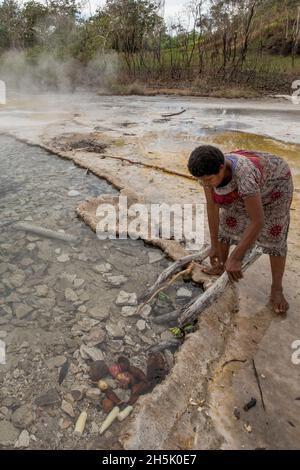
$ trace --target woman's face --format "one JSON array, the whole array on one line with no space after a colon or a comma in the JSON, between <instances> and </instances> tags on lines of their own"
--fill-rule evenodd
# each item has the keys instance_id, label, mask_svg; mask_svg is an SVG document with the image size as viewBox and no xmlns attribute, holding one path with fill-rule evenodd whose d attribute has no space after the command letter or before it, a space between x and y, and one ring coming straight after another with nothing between
<instances>
[{"instance_id":1,"label":"woman's face","mask_svg":"<svg viewBox=\"0 0 300 470\"><path fill-rule=\"evenodd\" d=\"M199 178L200 183L205 187L214 188L220 186L223 181L225 174L225 165L222 165L218 174L214 175L209 175Z\"/></svg>"}]
</instances>

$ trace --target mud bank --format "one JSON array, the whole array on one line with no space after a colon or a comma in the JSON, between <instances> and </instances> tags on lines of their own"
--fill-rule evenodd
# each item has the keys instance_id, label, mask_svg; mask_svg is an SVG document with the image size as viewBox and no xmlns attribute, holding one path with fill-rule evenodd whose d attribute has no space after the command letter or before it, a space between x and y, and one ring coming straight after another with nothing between
<instances>
[{"instance_id":1,"label":"mud bank","mask_svg":"<svg viewBox=\"0 0 300 470\"><path fill-rule=\"evenodd\" d=\"M291 303L290 315L285 319L275 319L268 305L269 279L268 260L264 257L255 264L239 287L239 313L234 313L237 293L229 292L214 306L201 316L198 330L186 341L177 355L175 367L164 383L156 389L152 395L141 399L131 421L121 438L122 445L127 449L168 448L272 448L297 447L299 440L298 402L296 393L298 370L291 360L291 345L300 330L299 309L299 226L298 211L300 183L299 139L300 123L299 109L286 103L268 102L165 98L105 98L87 96L73 97L71 104L63 96L49 102L49 97L37 97L34 103L16 101L0 112L7 120L1 128L20 138L48 149L105 179L133 200L147 203L204 202L198 184L188 176L186 168L187 155L200 142L212 142L227 150L240 147L272 151L287 158L293 170L296 189L290 238L290 250L286 278L287 294ZM78 213L91 227L95 228L97 198L79 205ZM83 148L69 149L69 143L84 139L105 143L107 147L104 153L92 153ZM257 382L252 367L253 358L261 379L266 411L262 407ZM181 257L185 252L167 246L161 246L174 259ZM257 398L257 407L245 413L242 408L253 396ZM166 119L162 114L176 112L187 107L187 113Z\"/></svg>"}]
</instances>

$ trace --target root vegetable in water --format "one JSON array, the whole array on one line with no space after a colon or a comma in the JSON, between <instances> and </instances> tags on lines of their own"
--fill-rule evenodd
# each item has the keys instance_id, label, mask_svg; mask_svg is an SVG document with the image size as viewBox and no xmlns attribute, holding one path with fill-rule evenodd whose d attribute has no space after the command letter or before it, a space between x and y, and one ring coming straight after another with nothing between
<instances>
[{"instance_id":1,"label":"root vegetable in water","mask_svg":"<svg viewBox=\"0 0 300 470\"><path fill-rule=\"evenodd\" d=\"M106 414L110 413L113 408L115 407L115 403L111 400L109 398L105 398L102 403L103 410Z\"/></svg>"},{"instance_id":2,"label":"root vegetable in water","mask_svg":"<svg viewBox=\"0 0 300 470\"><path fill-rule=\"evenodd\" d=\"M152 383L157 384L163 381L167 373L165 360L161 353L151 353L149 356L147 363L147 380Z\"/></svg>"},{"instance_id":3,"label":"root vegetable in water","mask_svg":"<svg viewBox=\"0 0 300 470\"><path fill-rule=\"evenodd\" d=\"M118 374L122 373L122 369L120 365L121 364L113 364L113 365L109 367L109 372L112 377L115 378L119 375Z\"/></svg>"},{"instance_id":4,"label":"root vegetable in water","mask_svg":"<svg viewBox=\"0 0 300 470\"><path fill-rule=\"evenodd\" d=\"M139 397L149 392L150 392L153 387L149 382L142 382L138 384L136 384L134 385L131 390L131 394L128 404L131 405L135 404Z\"/></svg>"},{"instance_id":5,"label":"root vegetable in water","mask_svg":"<svg viewBox=\"0 0 300 470\"><path fill-rule=\"evenodd\" d=\"M128 371L130 367L130 363L127 357L122 356L118 358L118 364L121 366L122 372L126 372Z\"/></svg>"},{"instance_id":6,"label":"root vegetable in water","mask_svg":"<svg viewBox=\"0 0 300 470\"><path fill-rule=\"evenodd\" d=\"M105 392L106 398L111 400L113 403L118 405L119 404L123 402L117 397L117 396L112 389L108 388Z\"/></svg>"},{"instance_id":7,"label":"root vegetable in water","mask_svg":"<svg viewBox=\"0 0 300 470\"><path fill-rule=\"evenodd\" d=\"M128 370L128 372L137 380L135 381L142 382L147 382L147 378L143 371L140 369L134 366L130 366Z\"/></svg>"},{"instance_id":8,"label":"root vegetable in water","mask_svg":"<svg viewBox=\"0 0 300 470\"><path fill-rule=\"evenodd\" d=\"M107 383L105 381L101 380L98 383L98 387L101 391L105 392L109 387Z\"/></svg>"},{"instance_id":9,"label":"root vegetable in water","mask_svg":"<svg viewBox=\"0 0 300 470\"><path fill-rule=\"evenodd\" d=\"M121 373L117 375L116 379L118 383L121 387L126 389L127 388L131 385L135 385L135 381L132 375L128 373L124 372L126 373Z\"/></svg>"}]
</instances>

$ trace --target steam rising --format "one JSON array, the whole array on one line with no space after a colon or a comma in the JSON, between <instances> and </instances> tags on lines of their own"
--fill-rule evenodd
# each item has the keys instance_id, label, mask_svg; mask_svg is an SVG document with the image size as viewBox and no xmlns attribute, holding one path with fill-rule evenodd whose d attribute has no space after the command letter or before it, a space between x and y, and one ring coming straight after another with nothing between
<instances>
[{"instance_id":1,"label":"steam rising","mask_svg":"<svg viewBox=\"0 0 300 470\"><path fill-rule=\"evenodd\" d=\"M104 54L99 52L94 58L85 65L75 58L59 59L53 54L44 52L39 54L34 60L30 59L25 51L11 50L3 54L0 59L0 79L5 81L8 89L27 91L31 92L46 91L74 92L76 89L81 88L105 89L117 80L119 72L119 60L117 54L112 52Z\"/></svg>"}]
</instances>

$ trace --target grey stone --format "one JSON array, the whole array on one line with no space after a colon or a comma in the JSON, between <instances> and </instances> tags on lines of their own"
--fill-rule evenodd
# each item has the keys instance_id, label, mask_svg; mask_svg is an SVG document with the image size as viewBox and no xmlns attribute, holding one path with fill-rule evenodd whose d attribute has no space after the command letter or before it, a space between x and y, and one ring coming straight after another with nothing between
<instances>
[{"instance_id":1,"label":"grey stone","mask_svg":"<svg viewBox=\"0 0 300 470\"><path fill-rule=\"evenodd\" d=\"M30 436L27 430L23 430L20 434L15 444L15 448L25 448L29 447L30 441Z\"/></svg>"},{"instance_id":2,"label":"grey stone","mask_svg":"<svg viewBox=\"0 0 300 470\"><path fill-rule=\"evenodd\" d=\"M161 333L160 337L162 341L165 341L174 340L174 336L172 334L169 330L167 330L162 333Z\"/></svg>"},{"instance_id":3,"label":"grey stone","mask_svg":"<svg viewBox=\"0 0 300 470\"><path fill-rule=\"evenodd\" d=\"M14 379L18 379L20 376L20 371L19 369L15 369L12 374L12 375Z\"/></svg>"},{"instance_id":4,"label":"grey stone","mask_svg":"<svg viewBox=\"0 0 300 470\"><path fill-rule=\"evenodd\" d=\"M90 332L90 330L98 325L99 325L99 321L96 320L88 317L84 317L81 321L78 322L78 326L80 329L81 330L85 332Z\"/></svg>"},{"instance_id":5,"label":"grey stone","mask_svg":"<svg viewBox=\"0 0 300 470\"><path fill-rule=\"evenodd\" d=\"M27 246L28 251L32 251L36 248L36 244L34 243L29 243Z\"/></svg>"},{"instance_id":6,"label":"grey stone","mask_svg":"<svg viewBox=\"0 0 300 470\"><path fill-rule=\"evenodd\" d=\"M96 319L103 320L104 320L109 317L109 313L108 310L104 309L106 308L101 306L100 307L96 307L92 308L89 312L92 317Z\"/></svg>"},{"instance_id":7,"label":"grey stone","mask_svg":"<svg viewBox=\"0 0 300 470\"><path fill-rule=\"evenodd\" d=\"M143 320L138 320L137 324L136 325L138 330L142 332L143 331L146 329L146 322Z\"/></svg>"},{"instance_id":8,"label":"grey stone","mask_svg":"<svg viewBox=\"0 0 300 470\"><path fill-rule=\"evenodd\" d=\"M71 394L74 400L76 401L80 401L84 396L88 388L86 385L82 385L78 384L79 385L74 385L71 390Z\"/></svg>"},{"instance_id":9,"label":"grey stone","mask_svg":"<svg viewBox=\"0 0 300 470\"><path fill-rule=\"evenodd\" d=\"M94 271L101 274L110 272L112 269L112 268L111 264L107 263L101 263L103 264L95 265L93 268Z\"/></svg>"},{"instance_id":10,"label":"grey stone","mask_svg":"<svg viewBox=\"0 0 300 470\"><path fill-rule=\"evenodd\" d=\"M75 197L80 196L80 192L75 190L71 190L68 192L68 196L73 197Z\"/></svg>"},{"instance_id":11,"label":"grey stone","mask_svg":"<svg viewBox=\"0 0 300 470\"><path fill-rule=\"evenodd\" d=\"M70 288L66 288L68 289L65 289L65 298L67 301L76 302L78 299L78 297L75 291Z\"/></svg>"},{"instance_id":12,"label":"grey stone","mask_svg":"<svg viewBox=\"0 0 300 470\"><path fill-rule=\"evenodd\" d=\"M20 406L12 415L12 419L11 417L12 422L16 427L21 428L26 428L30 426L34 420L34 416L32 412L31 406L27 404Z\"/></svg>"},{"instance_id":13,"label":"grey stone","mask_svg":"<svg viewBox=\"0 0 300 470\"><path fill-rule=\"evenodd\" d=\"M73 418L74 416L75 418L74 410L72 404L68 402L65 400L63 400L61 405L61 409L68 415Z\"/></svg>"},{"instance_id":14,"label":"grey stone","mask_svg":"<svg viewBox=\"0 0 300 470\"><path fill-rule=\"evenodd\" d=\"M78 255L78 259L81 261L85 261L84 262L88 261L88 257L83 253L81 253Z\"/></svg>"},{"instance_id":15,"label":"grey stone","mask_svg":"<svg viewBox=\"0 0 300 470\"><path fill-rule=\"evenodd\" d=\"M36 235L27 235L27 237L26 237L29 242L34 242L40 240L40 237Z\"/></svg>"},{"instance_id":16,"label":"grey stone","mask_svg":"<svg viewBox=\"0 0 300 470\"><path fill-rule=\"evenodd\" d=\"M14 274L9 279L10 284L14 287L17 288L18 288L22 286L26 278L24 273L22 272L18 272Z\"/></svg>"},{"instance_id":17,"label":"grey stone","mask_svg":"<svg viewBox=\"0 0 300 470\"><path fill-rule=\"evenodd\" d=\"M96 327L92 329L89 334L83 337L82 339L89 347L93 347L103 342L106 336L104 331L102 327Z\"/></svg>"},{"instance_id":18,"label":"grey stone","mask_svg":"<svg viewBox=\"0 0 300 470\"><path fill-rule=\"evenodd\" d=\"M34 261L30 258L26 257L27 258L23 258L20 263L21 266L26 267L30 266L33 262Z\"/></svg>"},{"instance_id":19,"label":"grey stone","mask_svg":"<svg viewBox=\"0 0 300 470\"><path fill-rule=\"evenodd\" d=\"M42 297L46 297L49 291L49 290L48 286L44 285L39 285L41 286L37 286L36 291L38 296Z\"/></svg>"},{"instance_id":20,"label":"grey stone","mask_svg":"<svg viewBox=\"0 0 300 470\"><path fill-rule=\"evenodd\" d=\"M122 275L116 276L112 276L108 275L106 276L105 277L105 281L110 284L110 285L114 287L118 287L126 283L128 279L124 276Z\"/></svg>"},{"instance_id":21,"label":"grey stone","mask_svg":"<svg viewBox=\"0 0 300 470\"><path fill-rule=\"evenodd\" d=\"M171 351L167 349L167 350L164 351L164 355L166 362L168 366L168 369L171 370L174 365L174 357Z\"/></svg>"},{"instance_id":22,"label":"grey stone","mask_svg":"<svg viewBox=\"0 0 300 470\"><path fill-rule=\"evenodd\" d=\"M49 406L60 403L61 400L59 395L56 389L55 388L51 388L53 389L50 389L44 394L37 398L36 399L35 401L36 405L41 407L45 406Z\"/></svg>"},{"instance_id":23,"label":"grey stone","mask_svg":"<svg viewBox=\"0 0 300 470\"><path fill-rule=\"evenodd\" d=\"M88 293L87 292L83 292L83 293L79 295L80 301L85 302L89 301L90 299L90 297Z\"/></svg>"},{"instance_id":24,"label":"grey stone","mask_svg":"<svg viewBox=\"0 0 300 470\"><path fill-rule=\"evenodd\" d=\"M121 312L122 316L127 317L131 317L137 314L137 308L135 307L128 306L124 306L123 308L122 306Z\"/></svg>"},{"instance_id":25,"label":"grey stone","mask_svg":"<svg viewBox=\"0 0 300 470\"><path fill-rule=\"evenodd\" d=\"M148 319L151 313L152 307L148 304L144 306L141 311L140 314L141 317L146 320Z\"/></svg>"},{"instance_id":26,"label":"grey stone","mask_svg":"<svg viewBox=\"0 0 300 470\"><path fill-rule=\"evenodd\" d=\"M179 290L178 288L177 294L176 294L178 298L191 298L193 294L192 293L191 291L186 288L182 287Z\"/></svg>"},{"instance_id":27,"label":"grey stone","mask_svg":"<svg viewBox=\"0 0 300 470\"><path fill-rule=\"evenodd\" d=\"M20 301L20 297L18 296L16 292L12 292L8 297L5 298L6 302L18 302Z\"/></svg>"},{"instance_id":28,"label":"grey stone","mask_svg":"<svg viewBox=\"0 0 300 470\"><path fill-rule=\"evenodd\" d=\"M99 430L100 430L97 424L93 421L91 424L91 431L90 429L91 434L99 434Z\"/></svg>"},{"instance_id":29,"label":"grey stone","mask_svg":"<svg viewBox=\"0 0 300 470\"><path fill-rule=\"evenodd\" d=\"M159 261L165 257L159 252L150 252L148 253L149 263L152 264L153 264Z\"/></svg>"},{"instance_id":30,"label":"grey stone","mask_svg":"<svg viewBox=\"0 0 300 470\"><path fill-rule=\"evenodd\" d=\"M136 306L137 304L137 297L136 293L128 293L124 291L120 291L116 301L116 304L120 306Z\"/></svg>"},{"instance_id":31,"label":"grey stone","mask_svg":"<svg viewBox=\"0 0 300 470\"><path fill-rule=\"evenodd\" d=\"M57 356L48 360L46 364L49 369L52 369L61 367L66 361L66 357L61 355L59 356Z\"/></svg>"},{"instance_id":32,"label":"grey stone","mask_svg":"<svg viewBox=\"0 0 300 470\"><path fill-rule=\"evenodd\" d=\"M5 446L10 446L14 445L19 435L19 431L8 421L4 420L0 422L0 446L7 447Z\"/></svg>"},{"instance_id":33,"label":"grey stone","mask_svg":"<svg viewBox=\"0 0 300 470\"><path fill-rule=\"evenodd\" d=\"M100 389L96 388L91 388L86 391L86 397L91 400L96 401L98 401L101 395L101 393Z\"/></svg>"},{"instance_id":34,"label":"grey stone","mask_svg":"<svg viewBox=\"0 0 300 470\"><path fill-rule=\"evenodd\" d=\"M78 308L78 310L79 312L84 314L85 312L86 314L87 310L86 306L82 305Z\"/></svg>"},{"instance_id":35,"label":"grey stone","mask_svg":"<svg viewBox=\"0 0 300 470\"><path fill-rule=\"evenodd\" d=\"M111 323L107 323L105 327L108 334L115 338L119 338L123 337L125 333L123 328L122 325L118 324Z\"/></svg>"},{"instance_id":36,"label":"grey stone","mask_svg":"<svg viewBox=\"0 0 300 470\"><path fill-rule=\"evenodd\" d=\"M81 287L85 282L85 280L83 279L75 279L73 285L74 283L74 288L76 288L76 289Z\"/></svg>"},{"instance_id":37,"label":"grey stone","mask_svg":"<svg viewBox=\"0 0 300 470\"><path fill-rule=\"evenodd\" d=\"M18 319L22 319L26 317L32 310L33 309L29 306L25 304L16 304L15 309L15 315L16 315Z\"/></svg>"},{"instance_id":38,"label":"grey stone","mask_svg":"<svg viewBox=\"0 0 300 470\"><path fill-rule=\"evenodd\" d=\"M80 350L80 354L83 359L91 359L94 361L103 360L104 358L102 351L97 348L92 347L88 347L84 345L81 345Z\"/></svg>"},{"instance_id":39,"label":"grey stone","mask_svg":"<svg viewBox=\"0 0 300 470\"><path fill-rule=\"evenodd\" d=\"M63 254L57 258L57 261L61 263L64 263L69 261L70 259L69 255L67 254Z\"/></svg>"},{"instance_id":40,"label":"grey stone","mask_svg":"<svg viewBox=\"0 0 300 470\"><path fill-rule=\"evenodd\" d=\"M76 279L76 275L73 275L69 273L65 272L63 272L59 277L60 279L68 281L70 284L74 283L74 282Z\"/></svg>"}]
</instances>

